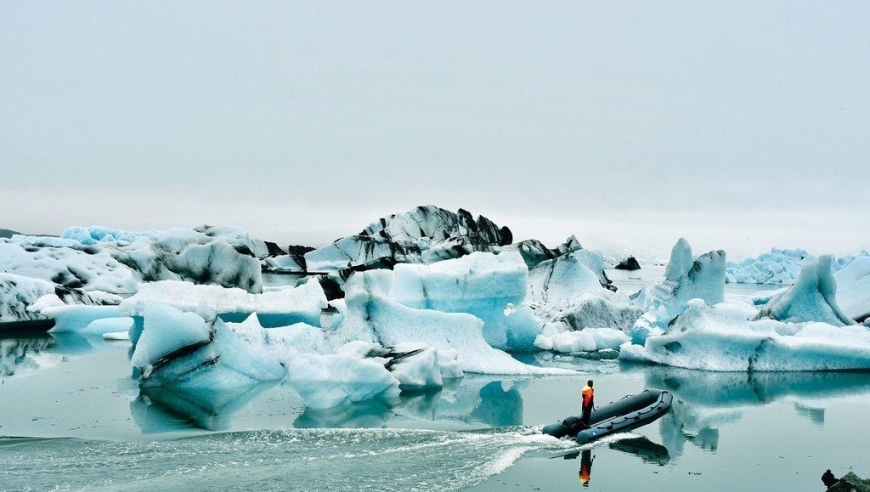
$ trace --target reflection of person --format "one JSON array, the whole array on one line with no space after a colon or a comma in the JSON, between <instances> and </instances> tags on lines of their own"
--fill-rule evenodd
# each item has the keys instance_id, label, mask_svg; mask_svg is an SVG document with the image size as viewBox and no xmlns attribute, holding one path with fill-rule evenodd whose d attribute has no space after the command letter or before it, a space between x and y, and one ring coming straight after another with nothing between
<instances>
[{"instance_id":1,"label":"reflection of person","mask_svg":"<svg viewBox=\"0 0 870 492\"><path fill-rule=\"evenodd\" d=\"M588 427L594 403L594 397L593 380L588 380L587 384L582 391L582 415L581 419L583 427Z\"/></svg>"},{"instance_id":2,"label":"reflection of person","mask_svg":"<svg viewBox=\"0 0 870 492\"><path fill-rule=\"evenodd\" d=\"M824 485L829 488L839 480L835 477L830 469L829 469L822 475L821 479Z\"/></svg>"},{"instance_id":3,"label":"reflection of person","mask_svg":"<svg viewBox=\"0 0 870 492\"><path fill-rule=\"evenodd\" d=\"M591 472L592 464L594 458L591 455L591 450L587 449L582 451L581 456L581 465L579 473L579 477L584 487L588 487L591 476Z\"/></svg>"}]
</instances>

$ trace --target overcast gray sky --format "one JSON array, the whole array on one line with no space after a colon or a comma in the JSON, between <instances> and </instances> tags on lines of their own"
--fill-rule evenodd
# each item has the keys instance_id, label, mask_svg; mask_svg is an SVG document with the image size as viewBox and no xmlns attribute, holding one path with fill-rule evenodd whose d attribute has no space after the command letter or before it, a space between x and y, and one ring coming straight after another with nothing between
<instances>
[{"instance_id":1,"label":"overcast gray sky","mask_svg":"<svg viewBox=\"0 0 870 492\"><path fill-rule=\"evenodd\" d=\"M870 247L870 193L870 3L861 1L705 2L233 2L54 2L6 0L0 3L0 164L0 226L30 233L58 233L66 226L102 225L133 230L214 224L243 226L259 238L316 245L356 232L381 216L426 204L468 209L512 228L516 239L538 238L553 246L574 233L585 246L664 256L681 235L699 252L721 248L736 256L782 247L843 254Z\"/></svg>"}]
</instances>

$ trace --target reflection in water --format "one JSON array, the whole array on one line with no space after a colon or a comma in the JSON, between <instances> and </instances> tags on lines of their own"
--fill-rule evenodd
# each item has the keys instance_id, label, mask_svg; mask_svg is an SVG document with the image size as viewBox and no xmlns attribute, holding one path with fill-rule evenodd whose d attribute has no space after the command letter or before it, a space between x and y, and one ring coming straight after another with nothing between
<instances>
[{"instance_id":1,"label":"reflection in water","mask_svg":"<svg viewBox=\"0 0 870 492\"><path fill-rule=\"evenodd\" d=\"M682 454L686 441L701 449L716 452L719 444L720 427L739 422L742 417L742 410L747 407L767 405L782 399L796 399L801 402L794 405L796 413L819 426L824 426L825 408L833 399L870 395L870 374L863 372L770 372L754 373L732 372L707 372L658 366L644 368L647 387L665 389L675 394L671 412L660 423L661 435L666 445L676 457Z\"/></svg>"},{"instance_id":2,"label":"reflection in water","mask_svg":"<svg viewBox=\"0 0 870 492\"><path fill-rule=\"evenodd\" d=\"M862 372L708 372L659 366L646 368L646 379L648 387L670 390L680 400L691 403L719 407L736 407L750 405L763 405L789 396L798 397L803 401L807 400L860 395L870 395L870 373Z\"/></svg>"},{"instance_id":3,"label":"reflection in water","mask_svg":"<svg viewBox=\"0 0 870 492\"><path fill-rule=\"evenodd\" d=\"M591 477L593 458L591 454L591 449L584 449L581 454L581 464L579 472L579 477L581 482L584 487L588 487Z\"/></svg>"},{"instance_id":4,"label":"reflection in water","mask_svg":"<svg viewBox=\"0 0 870 492\"><path fill-rule=\"evenodd\" d=\"M57 364L60 360L60 356L50 353L50 349L56 344L52 336L41 336L14 338L0 338L0 377L5 377L30 373Z\"/></svg>"},{"instance_id":5,"label":"reflection in water","mask_svg":"<svg viewBox=\"0 0 870 492\"><path fill-rule=\"evenodd\" d=\"M391 406L379 401L365 401L322 410L306 408L293 424L298 428L337 427L352 428L382 427L396 416L415 419L432 420L453 419L465 422L479 422L495 427L522 425L522 400L520 389L525 382L521 381L508 382L494 381L482 378L468 378L449 383L443 389L417 392L402 392L397 405Z\"/></svg>"},{"instance_id":6,"label":"reflection in water","mask_svg":"<svg viewBox=\"0 0 870 492\"><path fill-rule=\"evenodd\" d=\"M225 390L187 390L181 391L168 388L140 388L140 396L130 404L131 410L134 420L144 433L156 433L176 430L180 427L193 427L209 430L228 430L233 415L256 396L277 383L268 382L239 391Z\"/></svg>"},{"instance_id":7,"label":"reflection in water","mask_svg":"<svg viewBox=\"0 0 870 492\"><path fill-rule=\"evenodd\" d=\"M814 424L821 427L825 422L825 408L816 408L800 404L795 402L794 407L798 415L806 417Z\"/></svg>"},{"instance_id":8,"label":"reflection in water","mask_svg":"<svg viewBox=\"0 0 870 492\"><path fill-rule=\"evenodd\" d=\"M384 426L394 415L390 406L378 400L369 400L326 409L314 409L307 406L302 414L294 421L294 427L299 428L375 428Z\"/></svg>"},{"instance_id":9,"label":"reflection in water","mask_svg":"<svg viewBox=\"0 0 870 492\"><path fill-rule=\"evenodd\" d=\"M479 390L479 403L470 414L470 418L495 426L509 426L522 424L523 410L523 401L518 385L514 384L506 389L501 381L492 381Z\"/></svg>"},{"instance_id":10,"label":"reflection in water","mask_svg":"<svg viewBox=\"0 0 870 492\"><path fill-rule=\"evenodd\" d=\"M666 465L670 460L670 455L667 448L660 444L655 443L644 437L624 439L609 444L610 448L640 457L644 463L655 464L661 466Z\"/></svg>"},{"instance_id":11,"label":"reflection in water","mask_svg":"<svg viewBox=\"0 0 870 492\"><path fill-rule=\"evenodd\" d=\"M647 438L642 436L635 438L622 439L608 443L608 447L613 450L639 457L644 463L662 466L667 465L670 460L670 454L667 447L653 442ZM581 461L578 475L581 482L584 487L588 487L591 480L592 465L595 458L592 454L593 447L588 447L579 451L561 455L565 459L575 459L579 456Z\"/></svg>"}]
</instances>

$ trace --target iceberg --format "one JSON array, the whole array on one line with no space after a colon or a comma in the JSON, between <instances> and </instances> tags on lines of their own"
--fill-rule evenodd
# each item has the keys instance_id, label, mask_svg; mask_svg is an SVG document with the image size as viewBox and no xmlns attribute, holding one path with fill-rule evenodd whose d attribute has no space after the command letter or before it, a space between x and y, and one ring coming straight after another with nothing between
<instances>
[{"instance_id":1,"label":"iceberg","mask_svg":"<svg viewBox=\"0 0 870 492\"><path fill-rule=\"evenodd\" d=\"M834 274L837 287L836 302L846 316L858 322L864 322L870 318L870 256L857 256L847 265Z\"/></svg>"},{"instance_id":2,"label":"iceberg","mask_svg":"<svg viewBox=\"0 0 870 492\"><path fill-rule=\"evenodd\" d=\"M195 311L201 302L205 302L225 320L237 322L247 318L255 312L260 322L265 327L287 326L297 323L306 323L310 325L319 325L322 312L328 306L325 294L319 282L312 278L295 287L291 287L254 294L239 288L228 288L217 285L198 285L190 282L169 280L142 284L136 294L124 300L120 306L122 313L128 316L141 316L144 306L152 302L157 302L170 305L184 311Z\"/></svg>"},{"instance_id":3,"label":"iceberg","mask_svg":"<svg viewBox=\"0 0 870 492\"><path fill-rule=\"evenodd\" d=\"M622 344L630 341L629 336L620 330L609 328L589 328L579 331L560 332L549 334L547 330L536 338L535 347L541 350L549 350L554 352L567 353L592 352L607 350L617 351Z\"/></svg>"},{"instance_id":4,"label":"iceberg","mask_svg":"<svg viewBox=\"0 0 870 492\"><path fill-rule=\"evenodd\" d=\"M519 375L528 374L563 373L567 372L529 366L514 359L508 354L489 345L483 337L483 321L468 313L449 313L428 309L419 309L408 307L389 298L393 281L393 272L384 269L355 273L346 283L346 314L343 322L331 330L328 336L336 344L359 340L376 343L385 346L397 346L405 342L423 343L442 351L455 350L458 354L457 360L462 371L468 373Z\"/></svg>"},{"instance_id":5,"label":"iceberg","mask_svg":"<svg viewBox=\"0 0 870 492\"><path fill-rule=\"evenodd\" d=\"M426 265L400 264L395 267L393 280L388 295L389 299L411 308L436 310L448 313L469 313L483 321L483 335L488 344L496 348L511 351L530 351L540 328L529 309L521 306L526 295L528 272L522 257L516 252L503 252L499 254L476 252L459 258Z\"/></svg>"},{"instance_id":6,"label":"iceberg","mask_svg":"<svg viewBox=\"0 0 870 492\"><path fill-rule=\"evenodd\" d=\"M627 332L644 312L632 304L630 299L624 295L602 287L599 276L573 253L569 253L560 257L542 262L532 268L529 274L529 292L525 304L532 309L540 325L553 328L558 332L591 328L613 328ZM540 348L547 345L536 342L536 347Z\"/></svg>"},{"instance_id":7,"label":"iceberg","mask_svg":"<svg viewBox=\"0 0 870 492\"><path fill-rule=\"evenodd\" d=\"M167 305L156 303L149 303L144 306L143 319L144 328L135 345L131 358L131 363L140 375L140 388L171 387L178 390L205 393L221 391L237 391L255 386L261 383L281 380L285 375L284 367L273 357L244 344L217 316L204 305L199 309L200 314L182 311Z\"/></svg>"},{"instance_id":8,"label":"iceberg","mask_svg":"<svg viewBox=\"0 0 870 492\"><path fill-rule=\"evenodd\" d=\"M707 371L795 371L862 370L870 369L870 329L860 325L836 326L820 322L791 323L767 319L750 320L757 311L749 304L727 302L710 306L700 299L693 299L687 303L687 309L671 323L663 334L646 338L644 346L625 344L620 347L620 359L626 361L640 361Z\"/></svg>"},{"instance_id":9,"label":"iceberg","mask_svg":"<svg viewBox=\"0 0 870 492\"><path fill-rule=\"evenodd\" d=\"M755 258L747 258L740 262L727 262L726 273L726 283L775 284L792 284L798 277L804 264L808 262L813 262L817 259L802 249L779 249L773 248L770 252L762 254Z\"/></svg>"},{"instance_id":10,"label":"iceberg","mask_svg":"<svg viewBox=\"0 0 870 492\"><path fill-rule=\"evenodd\" d=\"M116 303L120 300L114 296L99 292L89 292L78 289L69 289L45 280L7 273L0 273L0 322L10 322L45 319L50 314L42 312L44 308L51 306L72 305L100 306Z\"/></svg>"},{"instance_id":11,"label":"iceberg","mask_svg":"<svg viewBox=\"0 0 870 492\"><path fill-rule=\"evenodd\" d=\"M13 238L0 240L0 270L6 273L48 281L68 289L79 289L87 291L100 291L115 294L123 294L135 292L136 286L141 277L113 256L109 251L93 245L83 245L74 241L69 241L64 244L53 242L48 238L25 236L13 236Z\"/></svg>"},{"instance_id":12,"label":"iceberg","mask_svg":"<svg viewBox=\"0 0 870 492\"><path fill-rule=\"evenodd\" d=\"M690 245L684 238L680 238L673 248L670 260L665 271L665 278L663 282L646 286L634 297L634 303L644 311L643 316L637 320L631 330L632 342L641 346L648 335L661 333L673 319L685 310L687 301L698 298L711 305L724 301L725 252L720 250L707 253L694 259Z\"/></svg>"},{"instance_id":13,"label":"iceberg","mask_svg":"<svg viewBox=\"0 0 870 492\"><path fill-rule=\"evenodd\" d=\"M444 256L451 257L461 256L472 251L489 250L493 247L510 244L512 237L510 230L505 227L500 228L487 218L480 216L475 220L469 212L461 209L455 213L430 205L420 207L405 213L391 215L373 223L358 234L342 238L327 246L305 253L304 257L307 270L311 272L344 270L349 268L364 269L368 266L382 265L389 267L398 263L421 263L424 251L437 246L441 242L456 240L451 247L440 248L440 253L430 257L428 261L436 261Z\"/></svg>"},{"instance_id":14,"label":"iceberg","mask_svg":"<svg viewBox=\"0 0 870 492\"><path fill-rule=\"evenodd\" d=\"M797 322L817 321L836 326L855 324L853 320L841 311L836 300L837 284L831 272L832 257L824 254L815 262L804 265L800 275L795 283L787 290L773 297L760 311L757 318L769 318L782 321Z\"/></svg>"}]
</instances>

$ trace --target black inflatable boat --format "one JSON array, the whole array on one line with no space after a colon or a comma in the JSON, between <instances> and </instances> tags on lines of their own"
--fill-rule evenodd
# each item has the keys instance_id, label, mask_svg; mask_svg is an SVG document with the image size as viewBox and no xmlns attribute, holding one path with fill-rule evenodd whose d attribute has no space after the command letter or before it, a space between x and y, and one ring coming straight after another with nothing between
<instances>
[{"instance_id":1,"label":"black inflatable boat","mask_svg":"<svg viewBox=\"0 0 870 492\"><path fill-rule=\"evenodd\" d=\"M617 432L625 432L648 424L656 420L669 411L673 396L666 391L648 389L636 395L629 395L617 401L594 409L591 415L589 427L582 428L580 417L568 417L561 422L545 426L542 432L558 438L569 437L580 443L586 443Z\"/></svg>"}]
</instances>

